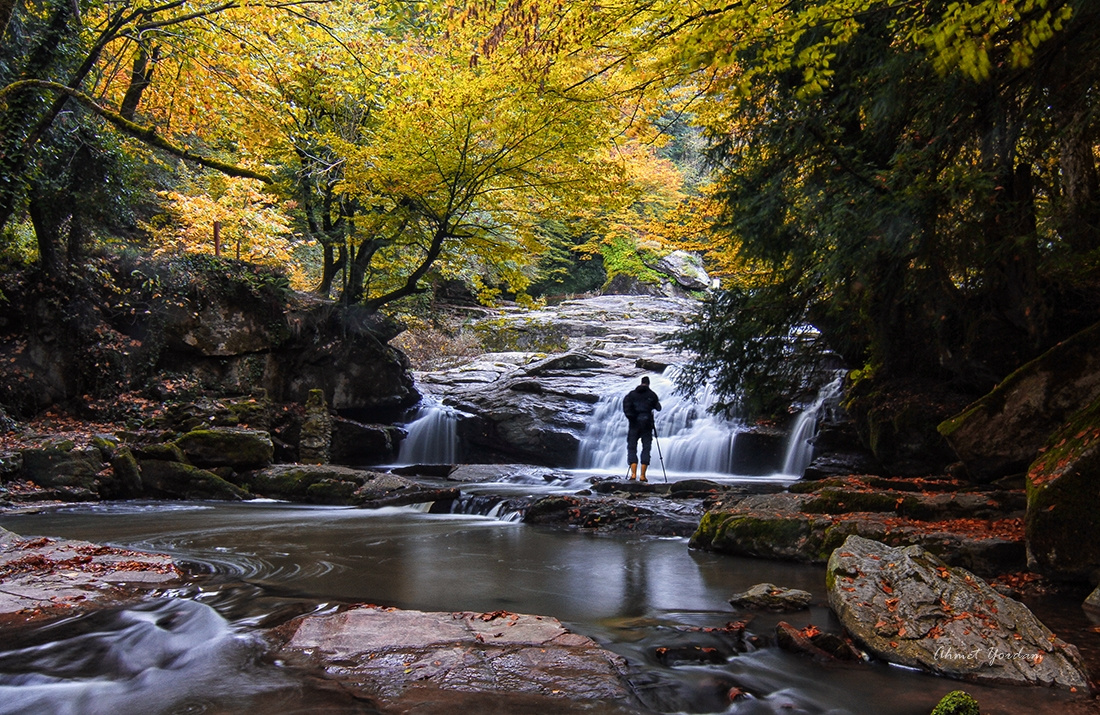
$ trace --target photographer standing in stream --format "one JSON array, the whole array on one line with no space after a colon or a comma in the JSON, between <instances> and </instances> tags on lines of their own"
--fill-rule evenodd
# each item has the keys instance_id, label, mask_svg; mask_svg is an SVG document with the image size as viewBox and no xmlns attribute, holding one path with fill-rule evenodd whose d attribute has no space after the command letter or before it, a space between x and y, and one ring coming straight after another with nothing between
<instances>
[{"instance_id":1,"label":"photographer standing in stream","mask_svg":"<svg viewBox=\"0 0 1100 715\"><path fill-rule=\"evenodd\" d=\"M630 481L639 478L638 470L639 456L636 448L640 439L642 448L640 461L641 467L639 482L647 482L646 473L650 460L651 445L654 433L654 410L661 410L661 405L656 393L649 388L649 376L643 376L639 385L624 397L622 407L629 423L627 439L628 460L630 467Z\"/></svg>"}]
</instances>

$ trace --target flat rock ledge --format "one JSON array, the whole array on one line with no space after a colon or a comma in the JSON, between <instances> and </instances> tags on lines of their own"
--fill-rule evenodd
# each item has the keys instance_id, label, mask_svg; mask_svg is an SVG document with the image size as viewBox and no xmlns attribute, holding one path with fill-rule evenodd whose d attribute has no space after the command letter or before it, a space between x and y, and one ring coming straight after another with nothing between
<instances>
[{"instance_id":1,"label":"flat rock ledge","mask_svg":"<svg viewBox=\"0 0 1100 715\"><path fill-rule=\"evenodd\" d=\"M616 713L637 712L639 704L627 683L625 661L584 636L567 631L555 618L502 612L425 612L364 605L334 614L302 616L273 631L277 657L295 665L322 670L325 677L373 701L387 711L426 713L463 712L516 712L563 713L592 711Z\"/></svg>"},{"instance_id":2,"label":"flat rock ledge","mask_svg":"<svg viewBox=\"0 0 1100 715\"><path fill-rule=\"evenodd\" d=\"M18 624L69 614L75 611L108 606L136 598L145 589L162 586L178 581L184 575L169 556L127 550L81 541L40 537L27 539L0 527L0 624Z\"/></svg>"},{"instance_id":3,"label":"flat rock ledge","mask_svg":"<svg viewBox=\"0 0 1100 715\"><path fill-rule=\"evenodd\" d=\"M830 556L826 575L829 603L848 633L871 653L887 661L969 681L1056 686L1089 692L1089 683L1077 649L1058 638L1021 603L1004 596L965 569L950 567L920 546L896 548L853 535Z\"/></svg>"}]
</instances>

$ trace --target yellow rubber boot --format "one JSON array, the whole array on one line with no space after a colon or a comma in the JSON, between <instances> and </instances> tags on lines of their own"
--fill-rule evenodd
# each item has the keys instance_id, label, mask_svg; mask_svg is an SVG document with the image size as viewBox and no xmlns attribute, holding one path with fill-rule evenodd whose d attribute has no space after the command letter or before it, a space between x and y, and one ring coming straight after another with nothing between
<instances>
[{"instance_id":1,"label":"yellow rubber boot","mask_svg":"<svg viewBox=\"0 0 1100 715\"><path fill-rule=\"evenodd\" d=\"M637 473L638 463L630 463L630 473L629 480L633 481L637 478Z\"/></svg>"},{"instance_id":2,"label":"yellow rubber boot","mask_svg":"<svg viewBox=\"0 0 1100 715\"><path fill-rule=\"evenodd\" d=\"M647 482L646 473L648 466L647 464L642 464L641 467L640 482Z\"/></svg>"}]
</instances>

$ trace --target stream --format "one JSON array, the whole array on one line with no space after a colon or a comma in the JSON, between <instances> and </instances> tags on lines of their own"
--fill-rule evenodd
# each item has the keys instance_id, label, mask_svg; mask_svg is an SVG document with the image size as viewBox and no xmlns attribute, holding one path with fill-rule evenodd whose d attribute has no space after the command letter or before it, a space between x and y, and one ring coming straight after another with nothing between
<instances>
[{"instance_id":1,"label":"stream","mask_svg":"<svg viewBox=\"0 0 1100 715\"><path fill-rule=\"evenodd\" d=\"M263 629L300 613L323 612L348 601L432 611L506 611L549 615L627 658L633 685L652 713L869 713L926 715L942 696L962 684L883 664L824 664L782 651L774 644L775 623L837 627L826 606L822 567L738 558L690 550L682 538L612 537L540 529L486 516L431 514L410 507L370 510L267 502L199 503L128 502L68 506L39 513L0 515L0 526L26 536L51 535L172 554L199 575L192 586L157 593L144 606L91 614L6 634L0 650L0 713L314 713L363 713L362 706L340 699L307 676L264 658ZM815 604L809 611L786 615L756 614L747 628L760 644L740 654L719 634L702 632L748 616L727 605L729 596L764 581L811 591ZM1053 690L964 686L981 701L983 714L1056 711L1065 695ZM726 657L714 664L661 662L656 649L683 645L714 646ZM726 695L733 686L751 694L730 704Z\"/></svg>"}]
</instances>

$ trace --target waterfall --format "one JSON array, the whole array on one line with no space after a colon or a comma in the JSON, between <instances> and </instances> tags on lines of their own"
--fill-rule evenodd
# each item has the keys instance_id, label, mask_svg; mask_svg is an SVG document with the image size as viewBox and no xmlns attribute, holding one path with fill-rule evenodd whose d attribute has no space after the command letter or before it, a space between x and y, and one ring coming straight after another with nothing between
<instances>
[{"instance_id":1,"label":"waterfall","mask_svg":"<svg viewBox=\"0 0 1100 715\"><path fill-rule=\"evenodd\" d=\"M413 420L405 426L407 435L400 445L397 463L402 465L417 464L452 464L456 463L458 441L456 428L459 414L455 409L444 405L434 396L426 395L423 400Z\"/></svg>"},{"instance_id":2,"label":"waterfall","mask_svg":"<svg viewBox=\"0 0 1100 715\"><path fill-rule=\"evenodd\" d=\"M794 422L789 436L782 470L782 474L800 477L812 461L813 453L813 439L816 435L820 419L826 411L834 406L842 391L844 373L842 371L835 379L822 387L814 403L798 415Z\"/></svg>"},{"instance_id":3,"label":"waterfall","mask_svg":"<svg viewBox=\"0 0 1100 715\"><path fill-rule=\"evenodd\" d=\"M709 388L693 398L677 394L674 383L676 367L669 367L664 375L651 375L651 387L661 398L662 410L656 413L656 437L651 454L651 469L659 468L662 462L667 472L684 473L731 474L734 445L741 424L710 413L708 408L716 402L713 393ZM628 423L621 409L622 398L639 383L635 378L606 389L595 407L582 439L578 455L578 468L588 470L625 471L625 451Z\"/></svg>"}]
</instances>

